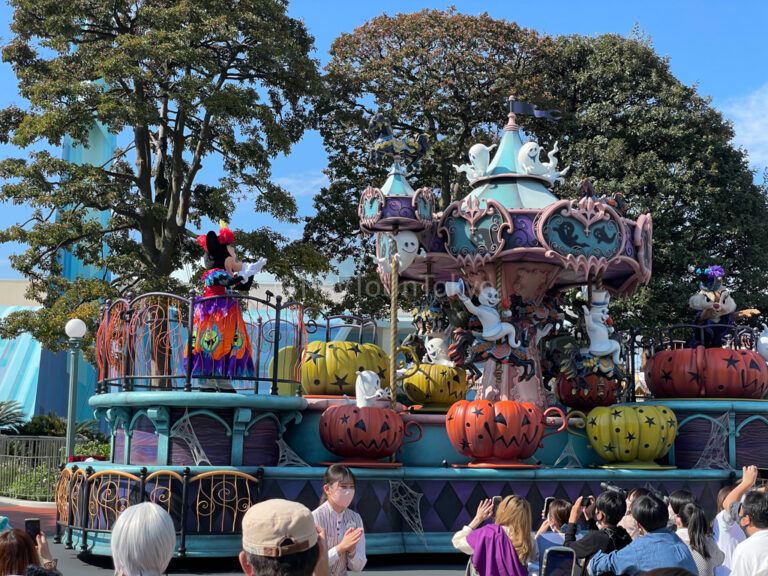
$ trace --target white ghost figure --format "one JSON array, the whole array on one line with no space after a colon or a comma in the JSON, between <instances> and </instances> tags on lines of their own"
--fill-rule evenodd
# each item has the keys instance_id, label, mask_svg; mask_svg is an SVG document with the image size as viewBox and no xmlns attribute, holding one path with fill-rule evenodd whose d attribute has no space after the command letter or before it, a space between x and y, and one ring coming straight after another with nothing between
<instances>
[{"instance_id":1,"label":"white ghost figure","mask_svg":"<svg viewBox=\"0 0 768 576\"><path fill-rule=\"evenodd\" d=\"M355 395L356 403L359 408L373 406L378 399L390 399L390 393L389 388L382 389L380 379L377 373L370 370L357 371L357 376L355 388Z\"/></svg>"},{"instance_id":2,"label":"white ghost figure","mask_svg":"<svg viewBox=\"0 0 768 576\"><path fill-rule=\"evenodd\" d=\"M759 336L756 343L756 349L759 354L768 362L768 327L766 324L762 324L763 328L763 332Z\"/></svg>"},{"instance_id":3,"label":"white ghost figure","mask_svg":"<svg viewBox=\"0 0 768 576\"><path fill-rule=\"evenodd\" d=\"M425 363L436 365L454 366L448 355L448 349L444 339L437 337L428 340L425 346L426 350L426 354L422 360Z\"/></svg>"},{"instance_id":4,"label":"white ghost figure","mask_svg":"<svg viewBox=\"0 0 768 576\"><path fill-rule=\"evenodd\" d=\"M486 146L480 143L476 143L470 148L468 156L471 164L464 164L460 166L453 165L454 169L459 173L464 172L468 180L472 181L485 175L487 171L490 161L490 153L496 145Z\"/></svg>"},{"instance_id":5,"label":"white ghost figure","mask_svg":"<svg viewBox=\"0 0 768 576\"><path fill-rule=\"evenodd\" d=\"M402 272L412 265L416 258L425 258L426 254L423 249L420 249L417 235L411 231L401 231L394 235L387 233L385 234L386 238L393 239L397 246L396 258L398 262L398 271ZM391 265L389 257L377 257L376 260L381 266L385 274L391 274ZM383 239L382 241L388 241Z\"/></svg>"},{"instance_id":6,"label":"white ghost figure","mask_svg":"<svg viewBox=\"0 0 768 576\"><path fill-rule=\"evenodd\" d=\"M462 292L458 294L460 299L469 312L477 316L483 327L483 331L482 338L488 341L499 341L506 338L511 346L519 348L520 344L516 339L516 334L515 327L510 323L501 321L500 315L496 307L500 303L500 298L497 290L491 286L485 286L477 297L480 302L480 306L475 306L467 295Z\"/></svg>"},{"instance_id":7,"label":"white ghost figure","mask_svg":"<svg viewBox=\"0 0 768 576\"><path fill-rule=\"evenodd\" d=\"M607 325L609 315L608 306L610 296L606 291L594 290L592 294L592 300L591 307L583 306L585 325L590 343L588 348L582 349L582 353L589 353L596 357L602 357L611 356L615 365L620 363L621 344L617 341L609 338L614 331L613 327Z\"/></svg>"},{"instance_id":8,"label":"white ghost figure","mask_svg":"<svg viewBox=\"0 0 768 576\"><path fill-rule=\"evenodd\" d=\"M558 172L557 167L558 161L555 155L559 150L557 141L548 155L549 162L543 164L539 158L541 150L540 146L536 142L530 141L522 145L518 155L518 166L524 173L541 176L549 180L552 184L563 181L563 177L571 167L569 166Z\"/></svg>"}]
</instances>

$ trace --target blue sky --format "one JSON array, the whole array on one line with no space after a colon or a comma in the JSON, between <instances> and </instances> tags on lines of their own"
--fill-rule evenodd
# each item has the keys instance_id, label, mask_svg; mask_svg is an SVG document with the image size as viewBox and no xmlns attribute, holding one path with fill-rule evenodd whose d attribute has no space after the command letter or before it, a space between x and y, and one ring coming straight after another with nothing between
<instances>
[{"instance_id":1,"label":"blue sky","mask_svg":"<svg viewBox=\"0 0 768 576\"><path fill-rule=\"evenodd\" d=\"M316 56L323 65L327 62L330 45L337 36L384 12L392 14L430 8L442 9L453 3L461 13L474 14L486 11L493 17L515 21L521 25L554 35L567 34L593 35L607 33L629 34L636 24L650 37L657 52L669 58L672 71L685 85L697 84L700 95L712 96L712 104L733 121L736 131L735 143L748 151L752 167L761 171L768 165L768 46L763 25L768 21L768 3L758 0L735 2L691 1L581 1L519 2L490 0L484 3L463 1L439 2L390 0L386 2L363 0L295 0L289 4L289 15L303 20L316 40ZM276 159L272 166L275 179L295 194L302 216L311 213L313 195L325 182L322 171L327 161L319 134L309 132L290 155ZM16 90L16 80L9 65L0 62L0 108L12 103L23 104ZM232 225L244 228L255 222L263 226L267 219L253 212L249 200L234 213ZM29 210L22 206L4 205L0 207L0 227L4 228L27 217ZM0 278L20 278L9 264L8 255L19 250L16 246L0 245ZM0 37L5 43L10 37L11 8L3 3L0 7ZM290 238L300 237L301 226L288 224L275 226ZM0 145L0 157L24 156L26 152ZM210 168L201 175L203 180L216 181L216 169ZM500 123L505 119L500 110Z\"/></svg>"}]
</instances>

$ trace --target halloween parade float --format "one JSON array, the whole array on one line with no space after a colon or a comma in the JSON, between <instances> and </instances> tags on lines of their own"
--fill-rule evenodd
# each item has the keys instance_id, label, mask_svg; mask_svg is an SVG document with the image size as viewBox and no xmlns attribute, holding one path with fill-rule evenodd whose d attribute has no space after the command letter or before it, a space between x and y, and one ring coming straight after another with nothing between
<instances>
[{"instance_id":1,"label":"halloween parade float","mask_svg":"<svg viewBox=\"0 0 768 576\"><path fill-rule=\"evenodd\" d=\"M183 295L151 293L105 303L96 341L99 382L90 404L112 431L111 461L71 464L62 470L57 490L57 539L84 552L107 555L114 520L126 506L149 500L160 504L175 518L180 556L235 556L240 550L240 521L251 503L283 497L315 508L322 493L322 478L328 463L343 462L355 468L357 483L353 507L363 517L368 554L453 551L451 535L472 519L480 499L514 493L526 497L535 511L549 495L569 499L600 492L601 481L629 487L650 485L665 492L688 488L711 514L718 490L746 463L768 468L764 393L768 387L768 337L738 323L751 310L739 311L724 270L714 264L699 271L699 289L691 298L691 325L614 331L608 311L610 300L627 297L652 277L652 215L628 218L628 202L619 194L605 196L586 178L572 191L559 184L569 168L558 168L557 144L545 155L535 141L524 142L515 118L521 114L554 115L513 99L497 146L475 143L469 150L469 163L455 168L471 192L437 212L434 191L408 182L429 146L426 137L396 137L384 114L376 114L369 124L374 141L371 159L391 166L385 181L360 192L359 214L362 231L375 236L377 270L394 303L406 282L423 285L423 299L414 307L411 333L400 339L395 303L388 332L371 318L326 315L273 295L261 299L248 295L253 276L264 264L239 262L234 234L224 225L198 239L205 250L204 291Z\"/></svg>"}]
</instances>

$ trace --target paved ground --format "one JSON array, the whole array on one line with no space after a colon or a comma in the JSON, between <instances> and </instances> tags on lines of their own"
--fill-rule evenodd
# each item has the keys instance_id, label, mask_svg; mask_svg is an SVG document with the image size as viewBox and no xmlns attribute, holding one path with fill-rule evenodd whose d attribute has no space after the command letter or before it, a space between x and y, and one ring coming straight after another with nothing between
<instances>
[{"instance_id":1,"label":"paved ground","mask_svg":"<svg viewBox=\"0 0 768 576\"><path fill-rule=\"evenodd\" d=\"M63 544L53 544L53 535L55 531L55 508L47 505L37 506L10 504L6 502L0 502L0 516L8 516L10 525L16 528L23 528L25 518L35 517L41 519L41 527L49 538L52 554L59 559L59 569L64 576L111 576L113 572L111 558L88 555L80 556L76 550L65 550ZM370 557L365 572L375 572L378 576L414 574L422 576L463 576L466 563L466 556L459 554L394 555ZM229 576L242 576L237 559L229 558L220 559L181 559L173 560L168 570L168 574L187 574Z\"/></svg>"}]
</instances>

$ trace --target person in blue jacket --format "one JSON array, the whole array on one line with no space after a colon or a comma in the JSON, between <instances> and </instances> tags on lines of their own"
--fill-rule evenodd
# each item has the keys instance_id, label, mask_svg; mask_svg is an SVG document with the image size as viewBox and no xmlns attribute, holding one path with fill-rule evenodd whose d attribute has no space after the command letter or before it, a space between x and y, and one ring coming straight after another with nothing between
<instances>
[{"instance_id":1,"label":"person in blue jacket","mask_svg":"<svg viewBox=\"0 0 768 576\"><path fill-rule=\"evenodd\" d=\"M633 502L631 509L632 516L639 525L642 535L624 548L609 553L597 552L588 565L588 573L592 576L598 576L604 574L633 575L659 568L683 568L695 574L699 573L689 549L683 541L666 527L669 517L667 505L654 495L646 495L639 498Z\"/></svg>"}]
</instances>

